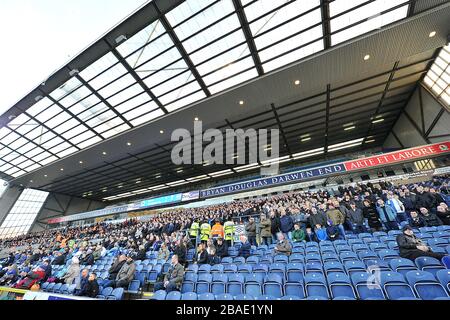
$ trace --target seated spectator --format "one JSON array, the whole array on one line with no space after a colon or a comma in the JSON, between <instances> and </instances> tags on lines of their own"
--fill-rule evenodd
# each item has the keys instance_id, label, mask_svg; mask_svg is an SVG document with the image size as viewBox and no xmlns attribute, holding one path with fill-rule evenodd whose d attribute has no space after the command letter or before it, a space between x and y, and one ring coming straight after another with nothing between
<instances>
[{"instance_id":1,"label":"seated spectator","mask_svg":"<svg viewBox=\"0 0 450 320\"><path fill-rule=\"evenodd\" d=\"M167 293L168 292L180 290L183 281L184 275L184 270L183 266L179 263L177 255L173 255L171 260L172 264L167 273L164 277L164 281L156 283L154 287L154 292L165 289Z\"/></svg>"},{"instance_id":2,"label":"seated spectator","mask_svg":"<svg viewBox=\"0 0 450 320\"><path fill-rule=\"evenodd\" d=\"M167 261L170 255L170 253L165 242L161 246L159 251L158 252L157 259L161 259L165 261ZM141 260L145 260L145 258L143 259L138 259Z\"/></svg>"},{"instance_id":3,"label":"seated spectator","mask_svg":"<svg viewBox=\"0 0 450 320\"><path fill-rule=\"evenodd\" d=\"M284 234L280 232L278 235L278 241L274 249L274 254L283 254L289 256L291 255L292 251L292 247L288 240L286 239Z\"/></svg>"},{"instance_id":4,"label":"seated spectator","mask_svg":"<svg viewBox=\"0 0 450 320\"><path fill-rule=\"evenodd\" d=\"M108 271L110 280L115 280L118 274L122 267L126 262L126 255L122 254L118 256L118 257Z\"/></svg>"},{"instance_id":5,"label":"seated spectator","mask_svg":"<svg viewBox=\"0 0 450 320\"><path fill-rule=\"evenodd\" d=\"M99 293L99 286L97 281L97 277L96 273L91 273L88 278L88 279L79 293L78 296L83 296L92 298L96 298Z\"/></svg>"},{"instance_id":6,"label":"seated spectator","mask_svg":"<svg viewBox=\"0 0 450 320\"><path fill-rule=\"evenodd\" d=\"M106 249L100 244L98 244L95 249L93 253L94 261L96 261L103 257L103 251L104 249L106 254Z\"/></svg>"},{"instance_id":7,"label":"seated spectator","mask_svg":"<svg viewBox=\"0 0 450 320\"><path fill-rule=\"evenodd\" d=\"M208 262L208 254L205 248L205 244L204 243L200 243L198 246L197 254L196 255L194 263L201 265L202 264L207 264Z\"/></svg>"},{"instance_id":8,"label":"seated spectator","mask_svg":"<svg viewBox=\"0 0 450 320\"><path fill-rule=\"evenodd\" d=\"M417 212L417 211L414 210L410 212L409 225L414 228L418 228L425 227L426 225L425 221L422 216L419 216Z\"/></svg>"},{"instance_id":9,"label":"seated spectator","mask_svg":"<svg viewBox=\"0 0 450 320\"><path fill-rule=\"evenodd\" d=\"M328 239L326 228L324 228L319 224L318 223L315 227L315 238L317 242L319 242L324 241Z\"/></svg>"},{"instance_id":10,"label":"seated spectator","mask_svg":"<svg viewBox=\"0 0 450 320\"><path fill-rule=\"evenodd\" d=\"M307 227L306 230L305 237L305 241L308 242L317 242L317 239L314 233L310 227ZM320 225L319 223L318 225Z\"/></svg>"},{"instance_id":11,"label":"seated spectator","mask_svg":"<svg viewBox=\"0 0 450 320\"><path fill-rule=\"evenodd\" d=\"M443 224L442 222L437 215L431 212L426 208L421 206L420 211L425 222L427 227L438 226L442 225Z\"/></svg>"},{"instance_id":12,"label":"seated spectator","mask_svg":"<svg viewBox=\"0 0 450 320\"><path fill-rule=\"evenodd\" d=\"M57 265L57 266L61 265L65 265L65 261L67 254L67 252L56 251L56 256L52 262L53 265Z\"/></svg>"},{"instance_id":13,"label":"seated spectator","mask_svg":"<svg viewBox=\"0 0 450 320\"><path fill-rule=\"evenodd\" d=\"M93 251L90 249L83 254L81 256L79 262L80 260L80 265L92 265L94 264L94 260Z\"/></svg>"},{"instance_id":14,"label":"seated spectator","mask_svg":"<svg viewBox=\"0 0 450 320\"><path fill-rule=\"evenodd\" d=\"M214 240L211 238L207 240L206 246L206 250L209 256L210 253L211 255L212 250L216 251L216 248L214 244Z\"/></svg>"},{"instance_id":15,"label":"seated spectator","mask_svg":"<svg viewBox=\"0 0 450 320\"><path fill-rule=\"evenodd\" d=\"M338 227L334 226L331 220L328 220L328 225L326 228L326 232L327 236L330 241L333 241L341 239L339 229Z\"/></svg>"},{"instance_id":16,"label":"seated spectator","mask_svg":"<svg viewBox=\"0 0 450 320\"><path fill-rule=\"evenodd\" d=\"M186 262L186 256L187 250L183 240L181 239L180 239L176 241L176 243L175 247L173 251L174 255L177 255L179 263L184 266Z\"/></svg>"},{"instance_id":17,"label":"seated spectator","mask_svg":"<svg viewBox=\"0 0 450 320\"><path fill-rule=\"evenodd\" d=\"M437 206L437 211L436 213L439 219L446 225L450 225L450 211L445 203L441 202L439 206Z\"/></svg>"},{"instance_id":18,"label":"seated spectator","mask_svg":"<svg viewBox=\"0 0 450 320\"><path fill-rule=\"evenodd\" d=\"M80 267L78 258L74 257L72 260L70 267L68 268L66 274L60 280L64 280L66 284L70 285L74 283L76 283L78 287L79 286L80 278Z\"/></svg>"},{"instance_id":19,"label":"seated spectator","mask_svg":"<svg viewBox=\"0 0 450 320\"><path fill-rule=\"evenodd\" d=\"M22 289L28 289L28 290L36 283L37 283L44 278L46 266L42 265L40 265L28 273L26 274L22 274L23 279L18 282L15 286L15 288Z\"/></svg>"},{"instance_id":20,"label":"seated spectator","mask_svg":"<svg viewBox=\"0 0 450 320\"><path fill-rule=\"evenodd\" d=\"M292 232L292 241L295 242L301 242L305 241L305 232L300 228L300 224L299 223L295 223L294 225L294 229Z\"/></svg>"},{"instance_id":21,"label":"seated spectator","mask_svg":"<svg viewBox=\"0 0 450 320\"><path fill-rule=\"evenodd\" d=\"M430 247L423 243L421 239L420 239L415 236L411 226L407 225L402 228L403 233L397 236L397 243L399 247L400 255L402 257L413 261L417 258L423 256L429 256L441 260L447 254L436 253L432 251Z\"/></svg>"},{"instance_id":22,"label":"seated spectator","mask_svg":"<svg viewBox=\"0 0 450 320\"><path fill-rule=\"evenodd\" d=\"M216 251L213 247L208 254L208 264L211 265L220 264L220 258L216 255Z\"/></svg>"},{"instance_id":23,"label":"seated spectator","mask_svg":"<svg viewBox=\"0 0 450 320\"><path fill-rule=\"evenodd\" d=\"M16 264L11 264L13 265L8 266L6 271L2 277L0 279L0 285L5 286L9 285L17 281L18 275L19 272Z\"/></svg>"},{"instance_id":24,"label":"seated spectator","mask_svg":"<svg viewBox=\"0 0 450 320\"><path fill-rule=\"evenodd\" d=\"M134 278L136 267L136 266L131 255L127 255L125 262L120 269L115 279L105 284L106 287L121 288L127 288L129 284Z\"/></svg>"},{"instance_id":25,"label":"seated spectator","mask_svg":"<svg viewBox=\"0 0 450 320\"><path fill-rule=\"evenodd\" d=\"M75 289L75 295L81 295L82 292L86 292L88 290L84 287L88 285L89 273L88 269L83 269L81 272L80 280Z\"/></svg>"},{"instance_id":26,"label":"seated spectator","mask_svg":"<svg viewBox=\"0 0 450 320\"><path fill-rule=\"evenodd\" d=\"M217 238L216 255L220 258L222 258L228 256L228 247L226 243L221 236Z\"/></svg>"},{"instance_id":27,"label":"seated spectator","mask_svg":"<svg viewBox=\"0 0 450 320\"><path fill-rule=\"evenodd\" d=\"M247 237L242 235L240 238L241 242L241 246L238 253L238 256L246 258L250 256L251 252L251 245Z\"/></svg>"}]
</instances>

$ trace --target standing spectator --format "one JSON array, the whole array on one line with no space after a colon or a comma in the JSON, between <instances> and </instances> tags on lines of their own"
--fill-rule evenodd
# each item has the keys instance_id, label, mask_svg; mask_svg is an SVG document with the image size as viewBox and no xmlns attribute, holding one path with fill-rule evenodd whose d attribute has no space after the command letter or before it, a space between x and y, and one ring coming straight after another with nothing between
<instances>
[{"instance_id":1,"label":"standing spectator","mask_svg":"<svg viewBox=\"0 0 450 320\"><path fill-rule=\"evenodd\" d=\"M76 287L79 287L80 281L80 270L79 259L75 257L72 260L70 267L68 268L66 273L62 278L61 280L64 280L67 285L72 285L74 282L76 285Z\"/></svg>"},{"instance_id":2,"label":"standing spectator","mask_svg":"<svg viewBox=\"0 0 450 320\"><path fill-rule=\"evenodd\" d=\"M281 214L280 221L280 229L286 239L291 239L292 237L291 233L293 229L293 225L294 225L292 217L287 215L286 212L286 210L282 207L280 210L280 216Z\"/></svg>"},{"instance_id":3,"label":"standing spectator","mask_svg":"<svg viewBox=\"0 0 450 320\"><path fill-rule=\"evenodd\" d=\"M273 242L276 242L277 240L277 233L280 232L280 218L276 216L275 212L273 210L270 212L271 230L272 238Z\"/></svg>"},{"instance_id":4,"label":"standing spectator","mask_svg":"<svg viewBox=\"0 0 450 320\"><path fill-rule=\"evenodd\" d=\"M219 258L222 258L228 256L228 247L227 243L222 240L224 239L220 237L216 239L218 240L217 241L216 254Z\"/></svg>"},{"instance_id":5,"label":"standing spectator","mask_svg":"<svg viewBox=\"0 0 450 320\"><path fill-rule=\"evenodd\" d=\"M386 206L384 201L382 199L378 199L377 204L377 209L379 216L381 220L384 224L387 230L398 230L399 226L396 220L396 215L394 211L392 210L390 206Z\"/></svg>"},{"instance_id":6,"label":"standing spectator","mask_svg":"<svg viewBox=\"0 0 450 320\"><path fill-rule=\"evenodd\" d=\"M213 239L217 239L219 237L224 237L224 228L221 224L219 219L217 219L216 218L215 223L211 230L211 236Z\"/></svg>"},{"instance_id":7,"label":"standing spectator","mask_svg":"<svg viewBox=\"0 0 450 320\"><path fill-rule=\"evenodd\" d=\"M266 214L261 214L260 219L260 223L261 229L260 233L261 239L261 244L270 245L272 242L271 225L271 221L268 219L267 218Z\"/></svg>"},{"instance_id":8,"label":"standing spectator","mask_svg":"<svg viewBox=\"0 0 450 320\"><path fill-rule=\"evenodd\" d=\"M349 222L351 229L352 230L356 233L360 233L367 232L366 228L364 225L364 219L363 212L361 209L357 208L355 203L354 202L350 202L350 207L347 211L347 218Z\"/></svg>"},{"instance_id":9,"label":"standing spectator","mask_svg":"<svg viewBox=\"0 0 450 320\"><path fill-rule=\"evenodd\" d=\"M326 226L327 222L327 217L324 211L318 211L317 208L313 207L311 209L311 214L308 219L308 222L310 226L314 226L318 224L319 224L322 226Z\"/></svg>"},{"instance_id":10,"label":"standing spectator","mask_svg":"<svg viewBox=\"0 0 450 320\"><path fill-rule=\"evenodd\" d=\"M382 230L382 225L378 211L377 211L375 206L370 200L366 199L363 202L364 207L363 210L363 215L368 221L369 228L371 228L372 232L378 231Z\"/></svg>"},{"instance_id":11,"label":"standing spectator","mask_svg":"<svg viewBox=\"0 0 450 320\"><path fill-rule=\"evenodd\" d=\"M396 219L399 224L402 222L407 220L407 217L405 208L402 202L400 201L398 196L391 193L390 191L387 196L387 205L391 207L391 209L395 212L396 216Z\"/></svg>"},{"instance_id":12,"label":"standing spectator","mask_svg":"<svg viewBox=\"0 0 450 320\"><path fill-rule=\"evenodd\" d=\"M249 241L252 246L256 246L257 245L256 240L256 225L255 221L253 217L250 217L248 222L245 226L245 230Z\"/></svg>"},{"instance_id":13,"label":"standing spectator","mask_svg":"<svg viewBox=\"0 0 450 320\"><path fill-rule=\"evenodd\" d=\"M332 221L333 225L334 225L338 227L343 238L345 239L345 233L343 225L345 221L345 216L340 210L336 209L334 205L333 204L329 204L329 209L327 212L327 219Z\"/></svg>"}]
</instances>

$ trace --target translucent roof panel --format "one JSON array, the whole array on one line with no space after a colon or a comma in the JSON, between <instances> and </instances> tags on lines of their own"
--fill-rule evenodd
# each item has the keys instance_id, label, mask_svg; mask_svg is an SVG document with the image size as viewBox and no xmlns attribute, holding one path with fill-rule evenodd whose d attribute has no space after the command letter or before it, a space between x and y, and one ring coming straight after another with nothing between
<instances>
[{"instance_id":1,"label":"translucent roof panel","mask_svg":"<svg viewBox=\"0 0 450 320\"><path fill-rule=\"evenodd\" d=\"M330 14L331 20L330 22L331 32L334 33L331 38L332 45L334 45L363 34L404 18L407 16L408 8L408 0L376 0L364 5L365 0L336 0L330 3ZM353 10L351 9L361 4L361 6Z\"/></svg>"},{"instance_id":2,"label":"translucent roof panel","mask_svg":"<svg viewBox=\"0 0 450 320\"><path fill-rule=\"evenodd\" d=\"M428 73L427 74L424 79L424 82L429 89L435 94L437 98L444 102L448 106L450 106L450 45L446 45L448 46L443 47Z\"/></svg>"}]
</instances>

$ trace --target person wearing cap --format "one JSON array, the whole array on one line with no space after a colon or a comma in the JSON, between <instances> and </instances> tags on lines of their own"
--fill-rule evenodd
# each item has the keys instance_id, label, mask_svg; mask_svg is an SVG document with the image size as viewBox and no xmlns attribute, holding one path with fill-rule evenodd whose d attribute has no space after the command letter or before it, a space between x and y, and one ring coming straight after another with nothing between
<instances>
[{"instance_id":1,"label":"person wearing cap","mask_svg":"<svg viewBox=\"0 0 450 320\"><path fill-rule=\"evenodd\" d=\"M433 252L430 247L423 243L421 239L417 238L414 234L412 227L406 224L402 229L402 234L398 235L396 240L399 247L400 255L403 258L409 259L413 261L417 258L423 256L427 256L435 258L441 260L447 254L437 253Z\"/></svg>"},{"instance_id":2,"label":"person wearing cap","mask_svg":"<svg viewBox=\"0 0 450 320\"><path fill-rule=\"evenodd\" d=\"M75 257L73 258L72 259L71 264L64 276L60 280L64 280L67 285L70 285L74 283L79 287L80 277L80 268L79 259Z\"/></svg>"}]
</instances>

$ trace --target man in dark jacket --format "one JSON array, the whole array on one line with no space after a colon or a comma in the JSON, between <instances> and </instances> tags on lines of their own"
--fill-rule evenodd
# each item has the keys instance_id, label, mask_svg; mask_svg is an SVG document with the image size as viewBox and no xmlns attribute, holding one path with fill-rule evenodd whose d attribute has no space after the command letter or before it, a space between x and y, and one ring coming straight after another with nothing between
<instances>
[{"instance_id":1,"label":"man in dark jacket","mask_svg":"<svg viewBox=\"0 0 450 320\"><path fill-rule=\"evenodd\" d=\"M435 199L429 192L424 192L424 190L422 186L420 186L416 188L417 193L416 194L416 199L415 206L416 204L416 209L420 210L421 207L428 208L426 209L431 209L436 200Z\"/></svg>"},{"instance_id":2,"label":"man in dark jacket","mask_svg":"<svg viewBox=\"0 0 450 320\"><path fill-rule=\"evenodd\" d=\"M54 265L65 265L65 261L67 254L66 252L62 253L61 252L57 252L55 257L52 263Z\"/></svg>"},{"instance_id":3,"label":"man in dark jacket","mask_svg":"<svg viewBox=\"0 0 450 320\"><path fill-rule=\"evenodd\" d=\"M241 242L241 246L239 250L238 256L240 256L246 258L250 256L251 252L251 246L246 236L241 236L240 238Z\"/></svg>"},{"instance_id":4,"label":"man in dark jacket","mask_svg":"<svg viewBox=\"0 0 450 320\"><path fill-rule=\"evenodd\" d=\"M218 239L217 237L216 254L219 258L222 258L228 256L228 245L223 240L220 236Z\"/></svg>"},{"instance_id":5,"label":"man in dark jacket","mask_svg":"<svg viewBox=\"0 0 450 320\"><path fill-rule=\"evenodd\" d=\"M442 203L437 207L437 211L436 213L439 219L446 225L450 225L450 212L445 204L446 203Z\"/></svg>"},{"instance_id":6,"label":"man in dark jacket","mask_svg":"<svg viewBox=\"0 0 450 320\"><path fill-rule=\"evenodd\" d=\"M110 280L114 280L116 279L117 275L122 267L126 262L126 256L122 254L117 259L108 271L109 273L109 278Z\"/></svg>"},{"instance_id":7,"label":"man in dark jacket","mask_svg":"<svg viewBox=\"0 0 450 320\"><path fill-rule=\"evenodd\" d=\"M257 245L256 240L256 225L255 221L253 217L250 217L248 222L245 226L245 230L247 234L248 239L251 245L255 246Z\"/></svg>"},{"instance_id":8,"label":"man in dark jacket","mask_svg":"<svg viewBox=\"0 0 450 320\"><path fill-rule=\"evenodd\" d=\"M280 210L280 216L281 214L280 221L280 229L281 231L284 235L286 239L290 239L292 238L291 233L294 227L293 228L294 223L292 217L287 215L285 210L286 209L282 208Z\"/></svg>"},{"instance_id":9,"label":"man in dark jacket","mask_svg":"<svg viewBox=\"0 0 450 320\"><path fill-rule=\"evenodd\" d=\"M429 212L430 211L426 208L425 207L421 207L420 210L421 213L423 218L425 221L427 227L438 226L442 225L443 224L436 214Z\"/></svg>"},{"instance_id":10,"label":"man in dark jacket","mask_svg":"<svg viewBox=\"0 0 450 320\"><path fill-rule=\"evenodd\" d=\"M198 251L195 257L195 263L200 265L201 264L207 264L208 262L208 254L206 248L205 250L205 245L204 243L200 243L198 246Z\"/></svg>"},{"instance_id":11,"label":"man in dark jacket","mask_svg":"<svg viewBox=\"0 0 450 320\"><path fill-rule=\"evenodd\" d=\"M177 243L176 247L174 249L174 254L177 255L179 263L183 266L186 262L186 247L183 242L182 240L178 240Z\"/></svg>"},{"instance_id":12,"label":"man in dark jacket","mask_svg":"<svg viewBox=\"0 0 450 320\"><path fill-rule=\"evenodd\" d=\"M409 224L411 227L416 228L425 227L426 225L425 221L422 217L418 215L417 211L414 210L410 212Z\"/></svg>"},{"instance_id":13,"label":"man in dark jacket","mask_svg":"<svg viewBox=\"0 0 450 320\"><path fill-rule=\"evenodd\" d=\"M96 298L99 293L99 286L97 281L97 277L96 273L90 273L89 277L87 281L86 280L79 294L78 295L92 298Z\"/></svg>"},{"instance_id":14,"label":"man in dark jacket","mask_svg":"<svg viewBox=\"0 0 450 320\"><path fill-rule=\"evenodd\" d=\"M270 216L271 223L271 227L272 239L274 243L277 242L277 233L280 232L280 221L279 217L277 217L274 211L271 211Z\"/></svg>"},{"instance_id":15,"label":"man in dark jacket","mask_svg":"<svg viewBox=\"0 0 450 320\"><path fill-rule=\"evenodd\" d=\"M315 226L318 224L319 224L324 227L327 225L327 219L326 214L322 212L318 212L317 208L313 207L311 209L311 214L308 219L308 222L309 226Z\"/></svg>"},{"instance_id":16,"label":"man in dark jacket","mask_svg":"<svg viewBox=\"0 0 450 320\"><path fill-rule=\"evenodd\" d=\"M447 254L435 253L419 239L415 236L411 226L407 225L402 228L403 233L397 236L397 243L399 247L400 255L402 257L413 261L417 258L422 256L426 256L433 257L440 260Z\"/></svg>"},{"instance_id":17,"label":"man in dark jacket","mask_svg":"<svg viewBox=\"0 0 450 320\"><path fill-rule=\"evenodd\" d=\"M349 223L349 225L354 232L359 233L367 232L367 231L364 225L364 218L362 210L356 207L356 205L354 202L350 202L350 207L347 211L347 219Z\"/></svg>"},{"instance_id":18,"label":"man in dark jacket","mask_svg":"<svg viewBox=\"0 0 450 320\"><path fill-rule=\"evenodd\" d=\"M171 259L171 266L168 271L164 277L164 281L156 283L154 287L154 291L163 290L167 292L175 291L180 289L183 281L184 275L184 270L183 266L179 263L177 255L173 255Z\"/></svg>"}]
</instances>

